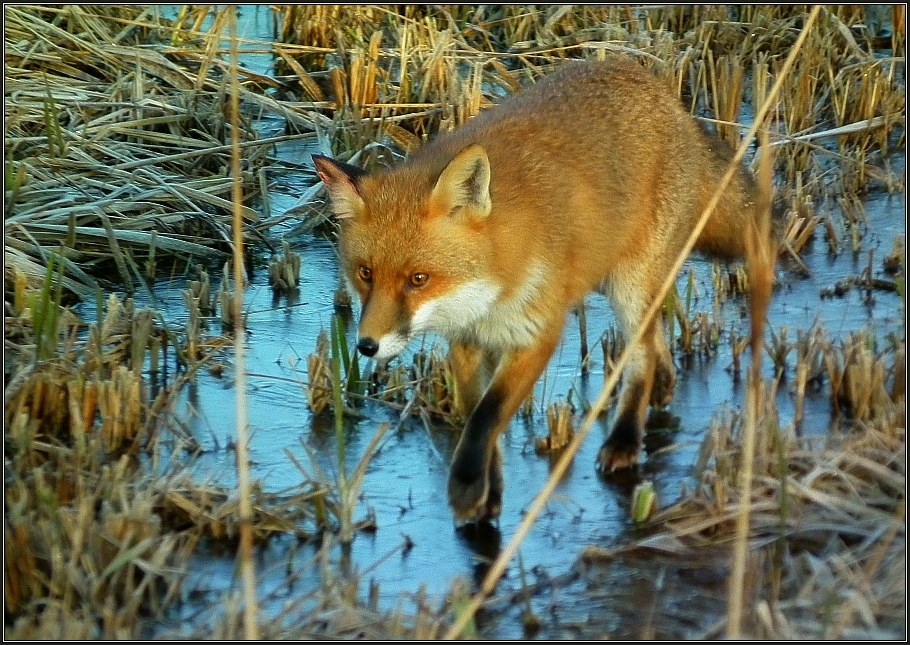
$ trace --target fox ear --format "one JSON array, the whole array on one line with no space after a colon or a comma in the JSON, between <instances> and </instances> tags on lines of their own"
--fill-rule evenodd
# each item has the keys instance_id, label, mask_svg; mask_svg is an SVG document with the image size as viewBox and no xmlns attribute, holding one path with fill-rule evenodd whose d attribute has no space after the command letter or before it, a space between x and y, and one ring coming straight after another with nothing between
<instances>
[{"instance_id":1,"label":"fox ear","mask_svg":"<svg viewBox=\"0 0 910 645\"><path fill-rule=\"evenodd\" d=\"M318 174L329 193L336 218L343 220L353 218L363 209L363 202L358 181L368 173L354 166L333 160L325 156L313 154L312 157Z\"/></svg>"},{"instance_id":2,"label":"fox ear","mask_svg":"<svg viewBox=\"0 0 910 645\"><path fill-rule=\"evenodd\" d=\"M449 213L460 207L469 207L474 215L483 218L489 216L492 206L489 190L491 173L488 157L483 147L475 144L460 152L441 173L431 195L432 202L437 205L442 212Z\"/></svg>"}]
</instances>

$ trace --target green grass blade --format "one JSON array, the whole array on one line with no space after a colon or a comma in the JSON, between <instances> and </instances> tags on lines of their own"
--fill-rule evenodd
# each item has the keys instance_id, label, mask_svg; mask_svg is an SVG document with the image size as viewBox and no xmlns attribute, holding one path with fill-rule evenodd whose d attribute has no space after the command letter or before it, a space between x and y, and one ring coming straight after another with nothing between
<instances>
[{"instance_id":1,"label":"green grass blade","mask_svg":"<svg viewBox=\"0 0 910 645\"><path fill-rule=\"evenodd\" d=\"M334 413L339 466L339 480L343 485L346 475L346 467L345 446L343 430L343 401L341 381L341 347L343 341L339 331L339 324L335 322L339 316L335 315L331 325L331 343L332 349L330 363L331 363L334 404Z\"/></svg>"}]
</instances>

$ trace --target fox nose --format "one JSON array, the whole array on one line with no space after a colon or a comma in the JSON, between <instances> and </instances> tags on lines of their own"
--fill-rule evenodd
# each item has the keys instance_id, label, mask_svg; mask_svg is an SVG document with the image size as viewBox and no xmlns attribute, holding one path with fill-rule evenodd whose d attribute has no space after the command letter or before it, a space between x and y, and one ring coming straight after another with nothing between
<instances>
[{"instance_id":1,"label":"fox nose","mask_svg":"<svg viewBox=\"0 0 910 645\"><path fill-rule=\"evenodd\" d=\"M370 357L374 356L377 352L379 348L378 342L368 336L359 340L357 344L358 349L364 356Z\"/></svg>"}]
</instances>

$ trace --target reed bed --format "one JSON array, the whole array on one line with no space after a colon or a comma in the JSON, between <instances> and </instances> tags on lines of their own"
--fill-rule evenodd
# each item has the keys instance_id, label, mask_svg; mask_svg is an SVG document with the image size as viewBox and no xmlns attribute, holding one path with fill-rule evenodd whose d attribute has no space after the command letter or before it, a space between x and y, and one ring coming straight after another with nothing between
<instances>
[{"instance_id":1,"label":"reed bed","mask_svg":"<svg viewBox=\"0 0 910 645\"><path fill-rule=\"evenodd\" d=\"M828 437L800 438L793 427L779 428L772 395L776 384L768 383L749 499L751 514L745 595L751 608L743 626L744 632L760 638L848 638L883 639L902 638L905 626L905 590L903 572L906 568L904 492L906 486L905 409L903 393L892 393L879 381L876 387L880 403L865 410L862 423L837 424ZM706 436L696 471L696 487L675 504L661 511L649 522L654 533L633 548L662 550L661 543L682 558L697 551L731 545L736 519L744 505L737 486L743 464L743 417L729 410L718 415ZM893 370L903 370L901 353L891 350L874 359ZM862 376L875 382L876 367L867 367ZM599 557L596 548L585 555L588 560ZM715 633L725 633L724 625L717 624ZM848 346L833 351L853 351Z\"/></svg>"},{"instance_id":2,"label":"reed bed","mask_svg":"<svg viewBox=\"0 0 910 645\"><path fill-rule=\"evenodd\" d=\"M17 318L7 319L4 408L6 470L5 503L5 578L6 637L19 639L134 638L145 636L169 609L185 599L182 587L189 561L201 544L233 543L239 534L238 499L229 489L193 478L186 458L200 449L174 415L176 393L226 345L223 338L207 337L196 343L198 355L187 361L189 331L166 327L155 313L111 294L92 325L85 325L60 305L60 280L54 294L47 279L44 291L33 296ZM326 529L314 512L329 491L311 480L303 480L299 488L275 494L254 491L252 531L260 543L279 533L306 539Z\"/></svg>"},{"instance_id":3,"label":"reed bed","mask_svg":"<svg viewBox=\"0 0 910 645\"><path fill-rule=\"evenodd\" d=\"M115 285L129 292L179 261L222 259L233 244L229 229L233 203L227 167L232 139L245 151L243 180L248 198L256 197L268 147L260 144L248 118L232 128L225 115L226 92L216 48L160 51L150 44L174 37L174 27L142 7L17 7L5 9L6 65L5 362L5 586L7 638L138 638L149 635L170 609L186 599L182 587L192 555L203 545L235 543L240 533L239 500L231 490L190 476L191 457L200 447L174 415L177 392L228 346L225 338L207 333L199 313L215 310L205 270L185 294L190 316L186 326L174 326L154 310L135 306L132 298L101 292ZM277 533L307 539L328 530L334 508L323 503L328 490L309 479L296 489L267 494L256 488L250 496L252 537L261 544ZM89 325L64 307L73 297L97 300L98 319ZM240 213L249 225L259 220L256 210L241 204ZM217 34L200 44L219 43Z\"/></svg>"},{"instance_id":4,"label":"reed bed","mask_svg":"<svg viewBox=\"0 0 910 645\"><path fill-rule=\"evenodd\" d=\"M780 425L775 398L780 379L759 383L760 407L751 466L752 483L744 500L740 486L746 458L746 421L743 412L726 408L716 414L702 444L692 486L684 485L680 500L655 513L643 526L646 536L613 550L591 545L580 554L577 571L586 587L598 590L611 569L632 561L638 569L652 570L657 581L646 586L656 597L646 603L622 589L608 597L595 590L587 601L619 603L630 634L644 638L715 638L729 633L730 625L717 606L719 591L717 583L691 584L692 579L733 582L730 561L743 508L750 510L742 594L749 609L743 617L739 632L751 637L773 639L901 639L905 632L906 571L905 500L906 478L904 352L902 344L874 352L867 337L832 343L817 329L797 342L797 370L815 354L819 373L849 362L856 378L869 385L843 416L835 411L828 436L802 437L798 421L785 427ZM680 595L699 608L695 613L673 600ZM707 623L703 606L716 607ZM841 380L832 392L849 390Z\"/></svg>"},{"instance_id":5,"label":"reed bed","mask_svg":"<svg viewBox=\"0 0 910 645\"><path fill-rule=\"evenodd\" d=\"M709 118L723 138L738 143L740 106L755 109L755 98L773 79L805 16L801 7L676 7L656 8L562 6L543 9L522 6L396 7L387 6L353 7L296 6L284 8L281 37L290 47L282 57L289 62L287 79L299 78L300 93L331 114L336 125L327 140L336 155L355 156L368 166L384 156L390 143L406 151L432 132L450 128L542 74L565 58L601 57L615 53L634 55L670 78L696 115ZM783 179L781 200L788 204L798 177L814 198L865 190L869 181L890 184L889 189L900 190L900 179L878 169L883 155L902 145L904 113L903 34L892 33L894 57L874 57L870 50L879 28L857 8L840 6L825 10L784 90L771 131L774 146L782 148L777 161ZM810 142L827 138L837 139L837 149L813 147ZM894 8L893 24L903 21L902 8Z\"/></svg>"},{"instance_id":6,"label":"reed bed","mask_svg":"<svg viewBox=\"0 0 910 645\"><path fill-rule=\"evenodd\" d=\"M185 7L172 23L150 8L126 6L18 6L5 8L5 262L6 636L12 638L138 638L155 633L169 609L186 600L183 585L192 555L205 545L238 543L240 503L235 493L189 476L187 460L199 447L172 414L177 391L228 346L228 339L208 333L201 320L220 308L225 327L237 317L226 259L233 248L231 144L240 144L243 233L260 253L264 232L291 217L262 217L270 173L288 171L269 156L273 142L308 137L326 154L368 168L393 161L544 75L567 58L635 57L664 77L707 128L737 146L807 19L806 7L792 6L324 6L300 5L275 8L279 42L257 44L275 55L277 75L269 78L230 64L222 39L229 13L209 7ZM781 373L792 372L797 411L808 388L828 389L834 430L824 440L800 437L799 411L792 426L780 428L773 402L777 382L762 383L749 503L745 632L761 637L901 638L904 618L905 338L882 349L863 333L832 341L821 328L794 334L772 328L751 354L765 352ZM870 229L859 200L868 190L905 191L903 175L892 167L892 154L905 148L904 8L823 7L767 123L785 262L799 270L800 256L820 234L831 253L858 249ZM336 529L344 525L342 542L353 540L350 511L360 482L332 482L304 474L300 487L271 496L252 486L250 529L258 544L275 535L327 536L318 567L323 585L256 623L262 638L345 637L438 638L458 620L462 637L477 635L466 588L456 581L449 597L436 605L416 590L406 611L379 612L376 589L361 590L361 577L338 572L328 563ZM435 347L418 353L413 365L364 375L342 341L340 317L309 361L308 401L314 413L356 416L364 398L429 418L454 420L450 369ZM692 491L645 522L652 535L629 549L671 545L674 558L732 544L745 501L740 494L745 434L740 413L719 414L705 440ZM717 313L727 299L755 290L755 276L716 269L713 311L698 311L694 288L668 298L663 311L677 355L710 360L722 342L732 346L735 376L749 340L727 333ZM179 329L126 297L101 295L115 285L128 291L190 259L224 270L223 289L215 295L201 267L185 294L190 321ZM873 266L840 289L904 289L903 240L896 239L884 265L888 278L873 278ZM229 595L202 636L236 638L245 633L241 601ZM297 287L300 259L287 246L269 268L276 293ZM316 182L301 196L302 228L332 227ZM260 140L252 121L259 112L284 117L288 134ZM86 325L64 307L70 297L98 299L99 320ZM571 436L571 407L551 406L556 449ZM622 340L608 333L600 341L609 368L621 354ZM244 118L232 125L228 104L237 95ZM588 564L613 555L591 549L581 558ZM239 76L240 87L230 92L228 70ZM723 625L696 635L724 633Z\"/></svg>"},{"instance_id":7,"label":"reed bed","mask_svg":"<svg viewBox=\"0 0 910 645\"><path fill-rule=\"evenodd\" d=\"M59 255L65 267L66 287L80 297L93 295L98 280L129 289L155 266L139 268L142 261L172 257L217 260L230 248L231 181L228 175L228 144L234 137L246 145L244 184L247 197L255 197L260 185L256 177L264 163L267 147L260 145L248 119L234 132L225 118L226 88L218 68L212 69L214 54L196 50L188 60L176 49L165 54L146 43L164 40L174 28L152 20L148 10L139 7L99 8L72 5L58 8L31 6L8 7L5 13L6 62L5 77L6 214L5 219L6 269L22 272L32 285L41 281L49 254ZM255 210L245 205L243 214L251 224L259 219Z\"/></svg>"}]
</instances>

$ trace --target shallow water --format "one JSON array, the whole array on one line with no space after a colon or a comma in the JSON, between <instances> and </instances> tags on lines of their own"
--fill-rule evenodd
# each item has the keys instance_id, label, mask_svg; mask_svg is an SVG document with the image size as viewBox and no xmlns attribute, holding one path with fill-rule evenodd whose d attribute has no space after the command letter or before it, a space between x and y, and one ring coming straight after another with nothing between
<instances>
[{"instance_id":1,"label":"shallow water","mask_svg":"<svg viewBox=\"0 0 910 645\"><path fill-rule=\"evenodd\" d=\"M459 430L439 423L428 427L418 418L407 419L385 437L367 472L356 519L375 513L377 531L357 535L350 554L353 570L378 583L380 605L391 610L402 596L424 587L431 598L442 599L456 577L479 578L501 544L509 540L549 474L550 458L534 453L534 440L547 434L544 406L569 394L594 401L603 382L603 361L597 338L614 323L605 300L592 296L587 303L588 342L594 358L589 375L580 376L579 327L570 313L563 341L535 391L535 414L530 421L515 418L501 439L506 487L498 529L479 534L456 530L446 499L447 468ZM628 512L632 487L643 478L653 480L661 506L674 502L688 477L712 417L725 406L740 409L745 392L727 369L732 360L726 335L747 333L746 299L734 298L719 309L726 332L714 357L681 365L674 400L668 408L672 429L648 440L649 455L635 475L618 480L601 478L594 469L595 456L610 427L607 419L595 428L521 548L522 566L533 581L568 572L585 545L608 547L627 541L634 532ZM314 451L327 473L336 465L334 428L329 414L317 418L308 411L304 389L307 356L314 351L319 331L329 328L339 267L331 244L315 235L293 238L294 250L303 257L300 293L274 301L264 270L258 271L244 295L247 317L248 414L252 476L271 492L299 485L302 477L285 452L305 466L311 464L302 444ZM868 261L867 249L874 248L876 275L895 238L905 234L905 197L876 194L864 201L871 230L862 240L862 253L829 253L820 228L813 248L801 255L812 273L808 278L781 268L768 319L772 329L788 328L789 339L819 323L833 339L867 327L881 340L891 333L903 334L904 313L898 295L877 290L873 306L863 302L863 292L854 288L841 298L822 299L819 294L844 278L860 275ZM205 451L195 462L196 475L232 489L235 484L235 452L230 448L236 427L234 387L230 368L220 378L204 370L180 396L180 415ZM257 563L263 594L280 585L290 570L303 569L301 593L320 584L319 568L311 564L318 548L289 538L274 540L258 554ZM200 555L185 588L209 600L233 586L234 554ZM364 419L347 422L345 440L350 469L382 422L398 422L398 412L370 403L362 408ZM692 311L714 310L710 263L691 258L677 286L684 294L689 267L694 268L699 295ZM831 423L827 391L808 393L802 433L826 433ZM186 283L176 280L156 285L156 305L168 320L179 321L186 315L180 293ZM281 216L307 187L294 178L281 177L269 199L273 216ZM561 599L569 623L596 609L584 587L575 583L564 588ZM630 579L653 576L653 564L627 560L614 568L615 575L603 585L633 589ZM521 638L521 624L514 621L495 621L483 627L482 635ZM792 422L793 400L786 379L779 388L778 401L783 426ZM305 146L289 144L278 151L278 157L297 164L308 163ZM518 561L512 561L497 591L502 593L521 587ZM554 627L541 633L555 637L571 635ZM764 358L764 377L774 377L772 364ZM348 342L353 346L356 322L348 324ZM400 552L405 536L414 544L406 553ZM256 71L269 72L268 65L258 61ZM93 320L88 303L82 315ZM675 600L687 602L684 591Z\"/></svg>"},{"instance_id":2,"label":"shallow water","mask_svg":"<svg viewBox=\"0 0 910 645\"><path fill-rule=\"evenodd\" d=\"M574 314L568 316L564 339L536 389L535 414L531 420L515 419L502 437L506 490L498 529L475 533L456 530L445 498L447 467L459 430L441 423L426 427L418 418L407 419L385 437L366 474L356 520L374 512L378 530L357 535L350 553L353 570L378 583L380 605L390 609L423 586L431 597L441 599L457 576L479 579L502 542L509 540L549 473L550 458L534 453L534 440L547 434L544 406L569 394L594 401L603 382L602 357L597 339L613 322L607 301L593 295L587 302L588 340L594 359L589 375L580 376L579 330ZM727 369L731 362L727 333L747 333L746 299L734 297L719 309L725 332L716 355L684 366L678 354L679 379L669 413L675 422L648 442L649 455L635 476L605 479L596 473L593 461L609 427L606 419L594 429L520 550L524 569L534 579L567 573L584 545L612 546L631 538L633 529L628 512L632 487L643 478L653 480L661 506L674 502L688 477L712 417L725 406L741 408L744 392ZM252 476L273 493L298 485L302 478L285 451L306 467L311 463L301 444L309 446L331 478L336 462L334 427L329 413L316 418L308 411L304 390L307 356L314 351L318 332L328 328L333 311L332 298L338 279L337 261L329 241L311 236L296 240L296 250L303 258L299 294L275 300L261 269L246 292L248 397ZM902 332L903 315L898 295L877 290L874 305L864 304L862 291L853 288L842 298L822 299L819 294L847 276L858 276L868 261L867 253L830 255L821 237L803 258L813 273L809 278L781 269L768 318L773 329L787 327L789 338L820 323L833 339L867 327L879 338ZM235 392L230 368L219 377L203 370L181 396L179 414L205 451L194 464L197 475L232 489L234 485ZM304 569L302 588L319 586L318 569L310 564L318 549L290 538L273 540L256 561L264 593L280 585L289 570ZM874 265L879 268L895 237L904 233L902 197L880 195L865 202L873 233L863 239L863 248L876 247ZM209 598L231 587L234 570L233 554L202 557L186 586ZM370 403L362 408L364 419L346 422L348 466L352 468L382 421L397 424L398 412ZM827 391L807 395L803 434L825 433L831 422ZM713 310L711 265L693 257L679 279L678 288L684 294L689 265L694 269L700 296L692 311ZM155 303L169 321L186 316L179 292L186 286L179 280L157 285ZM777 394L782 425L792 422L793 399L786 379ZM519 622L493 622L484 633L504 637L522 636ZM497 590L503 593L520 586L519 564L513 561ZM614 568L619 579L641 573L634 562ZM564 611L572 612L574 585L563 590ZM348 324L348 342L353 347L356 321ZM773 366L764 358L764 377L773 378ZM400 551L405 536L414 544L405 554ZM293 203L291 195L272 204Z\"/></svg>"}]
</instances>

